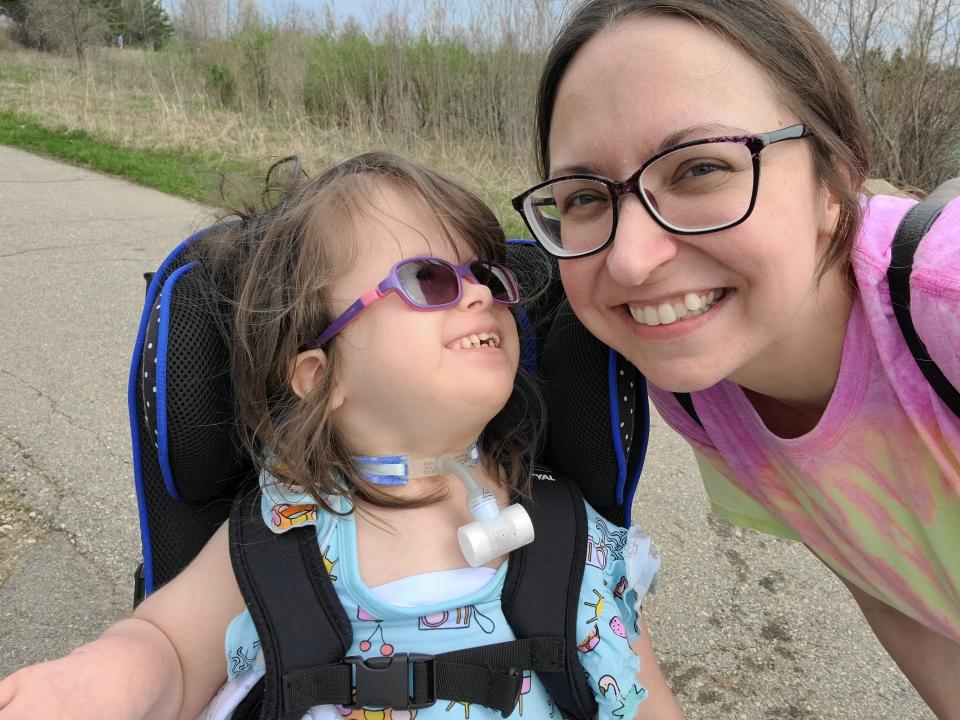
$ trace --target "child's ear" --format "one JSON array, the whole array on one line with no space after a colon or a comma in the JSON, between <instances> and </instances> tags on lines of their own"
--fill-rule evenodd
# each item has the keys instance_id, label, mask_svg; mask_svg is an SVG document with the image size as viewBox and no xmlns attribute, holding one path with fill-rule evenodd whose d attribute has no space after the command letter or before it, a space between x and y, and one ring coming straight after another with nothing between
<instances>
[{"instance_id":1,"label":"child's ear","mask_svg":"<svg viewBox=\"0 0 960 720\"><path fill-rule=\"evenodd\" d=\"M302 399L308 396L323 380L324 374L327 370L328 361L325 352L319 349L312 349L300 353L290 362L289 375L291 387L297 396ZM343 403L344 397L338 384L334 382L330 398L331 409L338 409Z\"/></svg>"}]
</instances>

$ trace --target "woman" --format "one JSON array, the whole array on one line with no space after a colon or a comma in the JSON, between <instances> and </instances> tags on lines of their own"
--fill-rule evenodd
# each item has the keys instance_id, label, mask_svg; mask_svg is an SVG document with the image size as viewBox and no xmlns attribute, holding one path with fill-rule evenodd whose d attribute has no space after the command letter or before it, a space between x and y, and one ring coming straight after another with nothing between
<instances>
[{"instance_id":1,"label":"woman","mask_svg":"<svg viewBox=\"0 0 960 720\"><path fill-rule=\"evenodd\" d=\"M891 310L885 274L894 233L912 201L857 195L869 169L867 131L841 66L822 37L787 4L765 0L593 0L578 7L559 34L542 74L538 100L538 150L543 182L514 200L540 244L561 259L561 274L573 309L592 333L627 357L647 376L659 413L692 444L715 512L736 524L802 541L847 585L879 639L939 718L960 718L960 475L960 420L937 396L915 364ZM946 207L921 246L911 280L914 323L931 356L953 386L960 386L960 252L960 201Z\"/></svg>"}]
</instances>

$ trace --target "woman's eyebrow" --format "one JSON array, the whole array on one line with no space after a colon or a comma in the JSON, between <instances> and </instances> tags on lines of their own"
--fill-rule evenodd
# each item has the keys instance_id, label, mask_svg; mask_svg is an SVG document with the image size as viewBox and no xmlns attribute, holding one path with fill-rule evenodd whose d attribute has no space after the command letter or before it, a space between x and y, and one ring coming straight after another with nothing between
<instances>
[{"instance_id":1,"label":"woman's eyebrow","mask_svg":"<svg viewBox=\"0 0 960 720\"><path fill-rule=\"evenodd\" d=\"M570 175L577 175L581 174L594 175L602 175L597 166L588 164L570 164L554 169L550 174L548 179Z\"/></svg>"},{"instance_id":2,"label":"woman's eyebrow","mask_svg":"<svg viewBox=\"0 0 960 720\"><path fill-rule=\"evenodd\" d=\"M638 167L647 159L689 140L705 139L710 137L740 135L751 134L745 130L731 126L718 123L703 123L684 127L671 133L664 137L655 149L638 163ZM577 163L561 166L551 170L548 179L570 175L585 174L607 176L600 169L598 165L591 163Z\"/></svg>"},{"instance_id":3,"label":"woman's eyebrow","mask_svg":"<svg viewBox=\"0 0 960 720\"><path fill-rule=\"evenodd\" d=\"M705 139L712 137L750 134L743 129L717 123L705 123L685 127L670 134L663 138L656 150L652 153L651 157L684 142Z\"/></svg>"}]
</instances>

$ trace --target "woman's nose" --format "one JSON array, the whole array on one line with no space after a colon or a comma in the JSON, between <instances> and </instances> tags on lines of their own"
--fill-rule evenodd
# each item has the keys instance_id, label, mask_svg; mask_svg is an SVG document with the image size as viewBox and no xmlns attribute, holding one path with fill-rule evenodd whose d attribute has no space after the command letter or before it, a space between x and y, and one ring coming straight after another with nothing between
<instances>
[{"instance_id":1,"label":"woman's nose","mask_svg":"<svg viewBox=\"0 0 960 720\"><path fill-rule=\"evenodd\" d=\"M621 285L628 286L641 284L677 254L678 246L676 238L656 223L635 195L627 195L622 198L619 213L615 237L611 246L606 255L606 262L610 276Z\"/></svg>"}]
</instances>

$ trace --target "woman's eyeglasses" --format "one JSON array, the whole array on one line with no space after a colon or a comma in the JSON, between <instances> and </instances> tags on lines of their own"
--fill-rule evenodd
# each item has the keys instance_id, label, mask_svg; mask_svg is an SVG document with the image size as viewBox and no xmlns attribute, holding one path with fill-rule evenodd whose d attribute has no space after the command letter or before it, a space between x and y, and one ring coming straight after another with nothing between
<instances>
[{"instance_id":1,"label":"woman's eyeglasses","mask_svg":"<svg viewBox=\"0 0 960 720\"><path fill-rule=\"evenodd\" d=\"M754 208L759 184L761 150L782 141L807 137L811 134L801 123L775 131L752 135L716 137L688 142L670 148L650 158L627 180L619 182L598 175L578 174L555 178L536 185L513 199L513 206L521 215L534 237L549 254L561 258L576 258L600 252L612 243L616 233L620 201L624 194L635 194L654 220L667 231L683 235L705 234L730 228L746 220Z\"/></svg>"},{"instance_id":2,"label":"woman's eyeglasses","mask_svg":"<svg viewBox=\"0 0 960 720\"><path fill-rule=\"evenodd\" d=\"M417 310L436 310L454 306L462 299L461 277L486 287L490 290L494 302L509 306L516 305L520 298L518 285L511 271L501 263L476 260L463 265L457 265L436 257L415 257L402 260L394 264L388 276L375 288L366 293L353 303L323 331L317 339L305 346L305 349L320 348L341 331L362 311L391 292L397 292L410 307Z\"/></svg>"}]
</instances>

